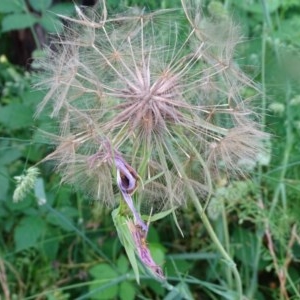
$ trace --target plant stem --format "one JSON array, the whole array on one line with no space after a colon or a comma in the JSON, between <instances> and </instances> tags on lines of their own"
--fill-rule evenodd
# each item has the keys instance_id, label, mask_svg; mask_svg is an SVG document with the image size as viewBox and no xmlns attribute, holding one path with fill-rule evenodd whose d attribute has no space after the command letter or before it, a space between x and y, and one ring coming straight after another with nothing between
<instances>
[{"instance_id":1,"label":"plant stem","mask_svg":"<svg viewBox=\"0 0 300 300\"><path fill-rule=\"evenodd\" d=\"M215 245L217 249L223 257L228 265L231 269L235 278L237 293L237 298L235 299L241 300L243 297L242 284L240 276L235 263L234 262L223 246L220 242L213 228L196 195L193 189L188 185L187 186L189 194L198 213L201 218L206 229L210 237Z\"/></svg>"},{"instance_id":2,"label":"plant stem","mask_svg":"<svg viewBox=\"0 0 300 300\"><path fill-rule=\"evenodd\" d=\"M203 208L199 201L199 200L194 190L190 184L189 185L188 179L185 172L180 164L176 164L177 168L180 172L186 182L186 187L193 203L210 237L218 250L225 260L228 265L232 271L235 278L236 283L237 295L239 300L243 298L243 291L241 278L236 266L236 265L230 256L221 243L214 230L205 212L205 207ZM182 138L191 148L205 170L206 177L209 184L209 193L207 198L209 199L211 194L212 186L211 180L209 172L206 168L204 161L190 141L183 135ZM228 284L232 285L231 280L229 280ZM175 164L178 160L174 160ZM175 155L175 152L172 154ZM171 147L170 145L167 146Z\"/></svg>"},{"instance_id":3,"label":"plant stem","mask_svg":"<svg viewBox=\"0 0 300 300\"><path fill-rule=\"evenodd\" d=\"M256 253L252 266L252 276L250 286L247 292L247 298L250 299L254 299L254 296L257 290L258 278L257 274L258 276L259 263L261 254L262 240L264 232L261 232L261 229L260 232L257 232L257 244L255 253Z\"/></svg>"},{"instance_id":4,"label":"plant stem","mask_svg":"<svg viewBox=\"0 0 300 300\"><path fill-rule=\"evenodd\" d=\"M230 254L230 240L229 236L227 219L226 214L225 206L223 200L221 201L222 209L221 215L222 221L222 225L224 237L224 242L226 251ZM228 284L231 289L233 287L232 274L231 270L227 267L226 270L226 275Z\"/></svg>"},{"instance_id":5,"label":"plant stem","mask_svg":"<svg viewBox=\"0 0 300 300\"><path fill-rule=\"evenodd\" d=\"M40 50L42 47L35 30L34 25L29 27L31 32L37 49ZM23 8L25 12L27 15L31 15L31 12L29 10L27 5L25 3L23 7Z\"/></svg>"}]
</instances>

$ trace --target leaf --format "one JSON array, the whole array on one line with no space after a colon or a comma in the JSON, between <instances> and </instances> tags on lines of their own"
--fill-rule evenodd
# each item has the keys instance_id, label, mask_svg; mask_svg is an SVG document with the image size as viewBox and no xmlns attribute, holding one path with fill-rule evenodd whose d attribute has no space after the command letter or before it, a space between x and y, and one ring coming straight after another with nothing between
<instances>
[{"instance_id":1,"label":"leaf","mask_svg":"<svg viewBox=\"0 0 300 300\"><path fill-rule=\"evenodd\" d=\"M174 208L171 208L167 210L163 211L153 215L149 218L151 223L156 221L164 218L171 213L173 213L176 209L176 207L172 207Z\"/></svg>"},{"instance_id":2,"label":"leaf","mask_svg":"<svg viewBox=\"0 0 300 300\"><path fill-rule=\"evenodd\" d=\"M34 192L35 196L37 199L38 204L41 205L45 204L47 202L46 197L46 195L44 185L44 180L41 178L37 178L36 181L34 188Z\"/></svg>"},{"instance_id":3,"label":"leaf","mask_svg":"<svg viewBox=\"0 0 300 300\"><path fill-rule=\"evenodd\" d=\"M165 269L168 276L173 276L177 277L180 274L187 272L191 269L192 265L193 264L184 260L171 260L167 258L165 265Z\"/></svg>"},{"instance_id":4,"label":"leaf","mask_svg":"<svg viewBox=\"0 0 300 300\"><path fill-rule=\"evenodd\" d=\"M53 228L49 228L46 235L42 241L42 242L39 248L43 254L43 255L47 257L48 260L52 261L56 259L59 247L59 241L61 238L61 236L60 231Z\"/></svg>"},{"instance_id":5,"label":"leaf","mask_svg":"<svg viewBox=\"0 0 300 300\"><path fill-rule=\"evenodd\" d=\"M157 243L150 243L149 246L150 251L152 256L154 260L158 265L162 265L164 263L165 259L165 254L166 250L161 244Z\"/></svg>"},{"instance_id":6,"label":"leaf","mask_svg":"<svg viewBox=\"0 0 300 300\"><path fill-rule=\"evenodd\" d=\"M47 222L60 227L61 228L66 231L73 231L74 229L74 224L72 217L74 217L78 216L78 212L75 208L69 207L63 207L59 209L60 214L54 214L53 212L49 212L46 219L47 219Z\"/></svg>"},{"instance_id":7,"label":"leaf","mask_svg":"<svg viewBox=\"0 0 300 300\"><path fill-rule=\"evenodd\" d=\"M4 124L7 127L12 130L31 127L30 126L32 125L33 121L32 114L33 116L33 109L30 108L20 103L11 103L1 108L0 113L0 123Z\"/></svg>"},{"instance_id":8,"label":"leaf","mask_svg":"<svg viewBox=\"0 0 300 300\"><path fill-rule=\"evenodd\" d=\"M31 142L33 143L30 147L30 151L27 150L29 149L24 149L24 155L29 161L33 161L35 162L39 161L43 159L45 155L45 151L44 150L40 144L34 144L34 143L33 139Z\"/></svg>"},{"instance_id":9,"label":"leaf","mask_svg":"<svg viewBox=\"0 0 300 300\"><path fill-rule=\"evenodd\" d=\"M120 288L120 293L119 291L120 299L123 300L134 300L135 298L135 289L133 285L129 282L127 281L125 281L121 283Z\"/></svg>"},{"instance_id":10,"label":"leaf","mask_svg":"<svg viewBox=\"0 0 300 300\"><path fill-rule=\"evenodd\" d=\"M7 15L3 17L2 22L2 32L5 32L13 30L17 30L26 28L31 27L36 23L38 22L38 19L32 15L23 13L17 13L15 14Z\"/></svg>"},{"instance_id":11,"label":"leaf","mask_svg":"<svg viewBox=\"0 0 300 300\"><path fill-rule=\"evenodd\" d=\"M72 207L64 206L63 208L62 206L59 210L60 213L67 217L78 217L79 214L77 209Z\"/></svg>"},{"instance_id":12,"label":"leaf","mask_svg":"<svg viewBox=\"0 0 300 300\"><path fill-rule=\"evenodd\" d=\"M43 91L39 90L34 90L30 89L25 91L20 95L23 102L26 106L29 106L34 108L35 109L39 102L44 98L45 94ZM35 50L33 54L33 55L39 51L40 50ZM43 51L42 53L44 53ZM35 59L35 56L34 57Z\"/></svg>"},{"instance_id":13,"label":"leaf","mask_svg":"<svg viewBox=\"0 0 300 300\"><path fill-rule=\"evenodd\" d=\"M108 283L113 279L118 278L118 274L110 265L106 264L98 264L90 269L89 271L90 275L94 277L96 279L103 279L99 282L93 282L89 287L89 291L91 292L96 289ZM112 299L117 296L118 290L118 284L111 286L104 289L98 292L92 293L91 295L91 299Z\"/></svg>"},{"instance_id":14,"label":"leaf","mask_svg":"<svg viewBox=\"0 0 300 300\"><path fill-rule=\"evenodd\" d=\"M45 232L46 228L46 224L40 217L36 216L25 216L27 217L23 217L19 224L16 227L14 233L14 238L16 251L27 249L31 247L36 246L38 240Z\"/></svg>"},{"instance_id":15,"label":"leaf","mask_svg":"<svg viewBox=\"0 0 300 300\"><path fill-rule=\"evenodd\" d=\"M23 212L29 208L32 207L33 203L33 198L29 193L23 200L16 203L17 202L14 202L10 199L5 203L7 208L13 213L18 212Z\"/></svg>"},{"instance_id":16,"label":"leaf","mask_svg":"<svg viewBox=\"0 0 300 300\"><path fill-rule=\"evenodd\" d=\"M194 299L194 298L187 284L183 282L180 282L176 287L176 288L171 290L164 298L164 300L168 300L185 299Z\"/></svg>"},{"instance_id":17,"label":"leaf","mask_svg":"<svg viewBox=\"0 0 300 300\"><path fill-rule=\"evenodd\" d=\"M2 232L6 231L7 226L7 222L8 223L13 220L13 217L12 216L8 211L3 204L3 201L2 204L0 200L0 216L1 220L5 220L5 224L2 228ZM1 185L1 180L0 183ZM1 195L1 191L0 193ZM1 201L1 197L0 199ZM8 231L10 231L9 229Z\"/></svg>"},{"instance_id":18,"label":"leaf","mask_svg":"<svg viewBox=\"0 0 300 300\"><path fill-rule=\"evenodd\" d=\"M5 200L6 198L9 187L9 176L6 168L2 166L0 166L0 188L1 186L0 193L0 198L1 200Z\"/></svg>"},{"instance_id":19,"label":"leaf","mask_svg":"<svg viewBox=\"0 0 300 300\"><path fill-rule=\"evenodd\" d=\"M120 272L120 273L125 274L127 272L128 268L128 260L127 260L125 255L120 255L120 256L117 261L117 265L118 269Z\"/></svg>"},{"instance_id":20,"label":"leaf","mask_svg":"<svg viewBox=\"0 0 300 300\"><path fill-rule=\"evenodd\" d=\"M50 11L51 13L60 14L66 16L70 16L74 14L75 12L75 5L74 7L73 3L59 3L52 6Z\"/></svg>"},{"instance_id":21,"label":"leaf","mask_svg":"<svg viewBox=\"0 0 300 300\"><path fill-rule=\"evenodd\" d=\"M58 33L62 32L63 28L63 25L61 21L52 14L52 15L49 13L45 13L39 21L39 22L47 32L54 33Z\"/></svg>"},{"instance_id":22,"label":"leaf","mask_svg":"<svg viewBox=\"0 0 300 300\"><path fill-rule=\"evenodd\" d=\"M30 5L35 11L40 12L45 12L51 5L52 4L52 0L29 0Z\"/></svg>"},{"instance_id":23,"label":"leaf","mask_svg":"<svg viewBox=\"0 0 300 300\"><path fill-rule=\"evenodd\" d=\"M89 274L95 278L96 279L102 279L107 280L112 279L118 276L118 274L110 265L103 263L102 263L93 267L89 270Z\"/></svg>"},{"instance_id":24,"label":"leaf","mask_svg":"<svg viewBox=\"0 0 300 300\"><path fill-rule=\"evenodd\" d=\"M102 285L97 282L92 282L89 286L89 292L90 298L87 299L100 300L117 299L116 297L118 293L118 289L119 289L118 285L114 285L106 288L101 289L101 287ZM106 281L106 285L108 283L110 283Z\"/></svg>"},{"instance_id":25,"label":"leaf","mask_svg":"<svg viewBox=\"0 0 300 300\"><path fill-rule=\"evenodd\" d=\"M14 13L22 12L25 5L24 0L1 0L0 3L0 12L3 13Z\"/></svg>"},{"instance_id":26,"label":"leaf","mask_svg":"<svg viewBox=\"0 0 300 300\"><path fill-rule=\"evenodd\" d=\"M19 149L15 148L11 148L4 151L0 151L1 161L0 160L0 165L7 165L15 161L21 157L22 155L21 151Z\"/></svg>"},{"instance_id":27,"label":"leaf","mask_svg":"<svg viewBox=\"0 0 300 300\"><path fill-rule=\"evenodd\" d=\"M243 263L243 265L251 267L252 265L253 267L253 262L255 259L257 245L259 237L250 231L240 228L242 227L237 227L234 231L232 235L232 238L234 242L234 245L237 245L235 254L238 259Z\"/></svg>"},{"instance_id":28,"label":"leaf","mask_svg":"<svg viewBox=\"0 0 300 300\"><path fill-rule=\"evenodd\" d=\"M134 242L128 227L126 218L120 215L120 207L118 207L112 211L111 215L119 237L121 243L125 249L128 258L132 268L135 275L136 280L139 284L139 272L137 259L135 253L135 249Z\"/></svg>"}]
</instances>

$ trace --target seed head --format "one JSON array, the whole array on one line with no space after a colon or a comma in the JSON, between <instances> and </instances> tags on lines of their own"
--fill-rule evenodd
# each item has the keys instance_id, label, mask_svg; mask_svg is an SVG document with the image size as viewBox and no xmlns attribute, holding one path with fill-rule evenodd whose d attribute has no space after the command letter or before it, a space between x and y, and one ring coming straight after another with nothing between
<instances>
[{"instance_id":1,"label":"seed head","mask_svg":"<svg viewBox=\"0 0 300 300\"><path fill-rule=\"evenodd\" d=\"M25 174L19 176L15 176L14 179L16 180L17 184L16 188L13 194L13 202L19 202L24 199L27 194L34 188L35 184L40 173L37 167L31 167L27 169Z\"/></svg>"},{"instance_id":2,"label":"seed head","mask_svg":"<svg viewBox=\"0 0 300 300\"><path fill-rule=\"evenodd\" d=\"M77 18L73 19L62 16L68 24L64 35L59 36L48 49L46 57L41 63L45 77L39 85L49 90L37 110L38 115L45 111L60 124L55 138L56 150L46 158L55 161L63 180L81 188L92 197L114 205L112 175L114 171L115 153L122 153L128 163L136 170L144 184L144 193L140 194L149 201L158 200L173 206L181 205L185 200L184 186L190 183L200 196L208 191L207 183L212 181L210 176L225 166L228 175L242 172L237 162L245 158L255 161L257 153L261 150L261 141L264 137L255 124L247 101L242 97L245 87L253 89L254 85L233 62L234 47L239 41L238 30L228 18L222 19L222 26L215 20L205 19L200 13L200 9L190 1L190 7L183 2L183 11L163 10L148 14L143 11L134 10L109 18L103 1L102 14L77 8Z\"/></svg>"}]
</instances>

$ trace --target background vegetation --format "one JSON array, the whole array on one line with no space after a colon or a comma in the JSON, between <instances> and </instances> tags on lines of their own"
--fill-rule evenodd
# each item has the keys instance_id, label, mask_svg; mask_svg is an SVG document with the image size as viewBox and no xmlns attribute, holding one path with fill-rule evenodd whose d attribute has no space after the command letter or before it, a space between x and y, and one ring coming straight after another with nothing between
<instances>
[{"instance_id":1,"label":"background vegetation","mask_svg":"<svg viewBox=\"0 0 300 300\"><path fill-rule=\"evenodd\" d=\"M1 0L0 5L0 105L0 284L0 299L229 299L234 299L232 279L227 266L214 248L197 214L189 207L179 213L179 221L184 234L183 239L171 218L165 218L151 226L148 240L154 259L162 265L168 278L168 285L158 282L145 272L139 286L136 282L127 258L116 234L109 210L103 207L97 202L88 201L69 187L59 185L60 178L45 164L41 170L43 180L38 181L35 191L25 196L23 201L16 203L12 201L17 176L41 159L50 151L49 147L40 141L36 129L47 125L47 117L38 121L33 120L34 111L44 94L31 88L35 65L30 64L48 38L48 34L62 29L61 23L52 12L68 15L74 14L73 2L69 1ZM226 0L222 1L204 1L204 12L212 15L229 13L241 26L245 41L238 46L237 63L260 84L263 95L256 105L262 117L263 127L272 135L269 146L270 158L265 157L264 165L256 170L251 180L236 180L216 188L208 211L218 236L236 263L242 279L245 299L300 299L300 236L299 232L300 212L300 2L296 0ZM119 1L109 0L108 10L117 11L123 7L136 5L151 10L159 8L180 7L180 1Z\"/></svg>"}]
</instances>

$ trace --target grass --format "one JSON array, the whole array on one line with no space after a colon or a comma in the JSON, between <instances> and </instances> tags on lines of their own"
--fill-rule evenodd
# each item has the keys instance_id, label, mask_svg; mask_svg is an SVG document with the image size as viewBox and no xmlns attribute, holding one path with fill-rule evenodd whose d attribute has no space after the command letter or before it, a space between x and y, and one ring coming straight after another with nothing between
<instances>
[{"instance_id":1,"label":"grass","mask_svg":"<svg viewBox=\"0 0 300 300\"><path fill-rule=\"evenodd\" d=\"M299 299L299 293L299 148L297 142L299 138L299 71L292 69L299 55L298 42L289 26L300 27L293 18L299 14L300 6L286 1L276 5L266 1L256 2L250 7L232 1L214 2L203 6L203 12L212 16L198 25L196 3L189 2L180 13L152 13L141 18L139 14L132 18L119 14L108 20L106 13L99 17L105 24L95 28L89 18L79 15L86 30L83 36L82 26L68 26L72 41L67 43L63 38L56 45L59 55L51 48L49 61L40 61L48 71L46 79L41 79L51 90L40 107L41 117L34 123L44 131L28 131L28 117L14 115L16 102L33 115L35 105L46 95L41 91L31 91L30 77L2 58L0 73L2 93L0 119L1 141L0 183L1 244L0 276L3 299L13 299L14 295L22 299L196 299ZM45 158L54 162L39 165L42 183L32 191L32 179L26 191L22 185L22 200L15 203L12 199L15 183L14 177L24 173L23 184L27 169ZM243 25L242 29L247 35L234 54L233 46L238 40L232 39L238 31L231 18ZM253 123L254 118L248 118L253 103L262 128L271 134L269 139ZM231 29L220 36L215 20ZM255 154L263 149L261 140L270 151L263 152L257 166ZM139 105L141 97L145 101L152 100L151 110ZM197 93L207 102L198 104ZM111 206L119 206L111 217ZM133 201L134 209L122 200ZM128 29L131 39L123 39ZM50 113L57 123L53 128ZM171 36L160 34L166 29ZM225 62L233 67L223 69ZM10 122L8 114L18 122ZM255 68L247 66L254 61ZM47 202L39 201L44 195ZM227 11L235 11L232 17ZM73 21L67 16L67 24ZM110 205L104 207L100 201ZM61 177L65 184L60 186ZM81 97L87 91L89 96ZM241 164L241 158L248 164ZM250 169L251 176L245 176Z\"/></svg>"}]
</instances>

